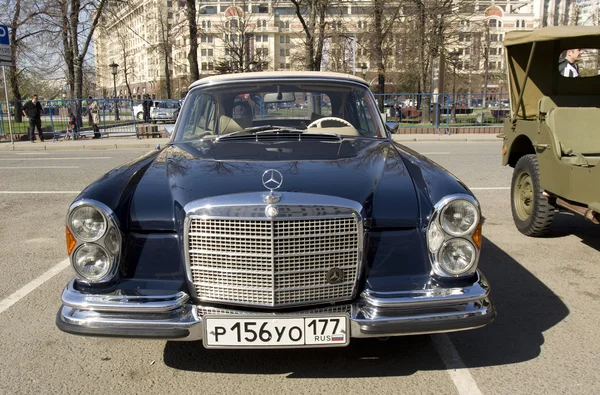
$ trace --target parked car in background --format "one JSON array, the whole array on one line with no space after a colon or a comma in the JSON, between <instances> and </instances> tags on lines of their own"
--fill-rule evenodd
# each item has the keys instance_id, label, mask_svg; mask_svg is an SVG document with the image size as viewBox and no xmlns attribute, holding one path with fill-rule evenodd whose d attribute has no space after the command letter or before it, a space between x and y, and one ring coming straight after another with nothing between
<instances>
[{"instance_id":1,"label":"parked car in background","mask_svg":"<svg viewBox=\"0 0 600 395\"><path fill-rule=\"evenodd\" d=\"M133 106L133 113L137 120L141 121L144 119L143 104L141 101L139 104ZM151 108L157 106L159 102L158 100L153 100L151 104Z\"/></svg>"},{"instance_id":2,"label":"parked car in background","mask_svg":"<svg viewBox=\"0 0 600 395\"><path fill-rule=\"evenodd\" d=\"M150 111L150 119L153 124L160 121L167 122L175 122L179 113L181 107L181 103L176 100L164 100L155 102L153 106Z\"/></svg>"},{"instance_id":3,"label":"parked car in background","mask_svg":"<svg viewBox=\"0 0 600 395\"><path fill-rule=\"evenodd\" d=\"M462 182L427 158L393 141L379 114L376 101L365 80L344 74L321 72L253 72L206 77L192 84L168 144L110 172L86 188L69 207L66 223L67 250L75 275L64 290L56 324L64 332L80 335L203 341L206 348L266 348L347 346L352 338L397 336L474 329L490 323L496 314L488 282L478 267L482 241L482 213L477 199ZM273 111L269 106L290 107L291 111ZM297 108L299 100L309 105Z\"/></svg>"},{"instance_id":4,"label":"parked car in background","mask_svg":"<svg viewBox=\"0 0 600 395\"><path fill-rule=\"evenodd\" d=\"M505 119L503 135L502 164L514 167L511 188L511 205L514 222L518 230L527 236L544 236L549 230L557 210L566 210L583 216L594 224L600 224L600 82L598 69L586 70L586 74L575 78L563 76L559 71L559 64L565 52L573 48L581 49L597 60L600 49L600 28L591 26L571 26L542 28L529 32L508 32L505 37L506 54L510 65L508 76L512 88L510 100L512 118Z\"/></svg>"}]
</instances>

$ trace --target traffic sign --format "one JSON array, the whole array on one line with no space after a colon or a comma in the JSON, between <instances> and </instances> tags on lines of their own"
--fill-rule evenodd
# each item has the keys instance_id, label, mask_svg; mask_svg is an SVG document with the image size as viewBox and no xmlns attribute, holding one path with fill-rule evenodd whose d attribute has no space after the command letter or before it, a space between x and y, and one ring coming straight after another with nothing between
<instances>
[{"instance_id":1,"label":"traffic sign","mask_svg":"<svg viewBox=\"0 0 600 395\"><path fill-rule=\"evenodd\" d=\"M9 39L9 28L4 25L0 25L0 66L11 66L11 51Z\"/></svg>"}]
</instances>

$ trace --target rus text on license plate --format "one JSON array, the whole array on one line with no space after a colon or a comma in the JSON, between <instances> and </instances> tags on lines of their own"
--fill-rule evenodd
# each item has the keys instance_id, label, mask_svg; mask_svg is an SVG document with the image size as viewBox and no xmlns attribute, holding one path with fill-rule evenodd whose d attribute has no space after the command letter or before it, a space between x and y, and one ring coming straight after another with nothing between
<instances>
[{"instance_id":1,"label":"rus text on license plate","mask_svg":"<svg viewBox=\"0 0 600 395\"><path fill-rule=\"evenodd\" d=\"M320 316L298 317L250 317L244 318L238 317L208 316L205 319L204 345L208 348L260 348L283 347L304 347L345 346L349 344L348 323L348 316L344 315L324 317Z\"/></svg>"}]
</instances>

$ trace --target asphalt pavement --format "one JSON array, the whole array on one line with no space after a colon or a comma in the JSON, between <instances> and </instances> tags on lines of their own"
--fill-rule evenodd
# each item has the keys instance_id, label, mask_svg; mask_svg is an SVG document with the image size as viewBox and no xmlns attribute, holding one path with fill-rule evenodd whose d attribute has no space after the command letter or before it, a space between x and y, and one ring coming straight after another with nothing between
<instances>
[{"instance_id":1,"label":"asphalt pavement","mask_svg":"<svg viewBox=\"0 0 600 395\"><path fill-rule=\"evenodd\" d=\"M0 142L0 239L4 245L0 253L0 336L2 343L0 394L61 393L177 393L182 392L218 394L339 394L356 393L385 394L598 394L597 370L600 365L599 317L600 291L600 229L574 215L559 213L547 238L534 239L523 236L513 226L510 210L509 191L512 169L501 166L501 141L494 136L462 141L458 138L413 142L410 135L398 135L394 138L433 159L465 182L480 200L485 218L484 242L480 266L492 285L492 296L498 308L498 319L486 328L449 334L392 338L384 342L376 339L353 339L348 347L333 349L278 350L207 350L199 343L77 337L60 332L53 323L60 301L60 293L72 274L66 262L64 227L66 210L79 191L110 169L131 160L167 140L105 139L89 142L46 142L45 146L65 149L38 149L42 144L16 143L14 151Z\"/></svg>"}]
</instances>

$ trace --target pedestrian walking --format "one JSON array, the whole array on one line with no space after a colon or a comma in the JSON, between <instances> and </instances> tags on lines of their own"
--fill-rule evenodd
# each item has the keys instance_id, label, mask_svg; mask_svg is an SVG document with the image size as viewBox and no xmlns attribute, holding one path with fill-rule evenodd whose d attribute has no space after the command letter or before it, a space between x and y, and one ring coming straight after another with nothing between
<instances>
[{"instance_id":1,"label":"pedestrian walking","mask_svg":"<svg viewBox=\"0 0 600 395\"><path fill-rule=\"evenodd\" d=\"M43 109L41 105L38 101L37 95L34 95L31 100L26 103L23 107L23 115L29 118L29 137L31 142L34 143L35 141L35 130L37 127L38 134L41 142L45 142L44 141L43 133L41 123L41 117Z\"/></svg>"}]
</instances>

